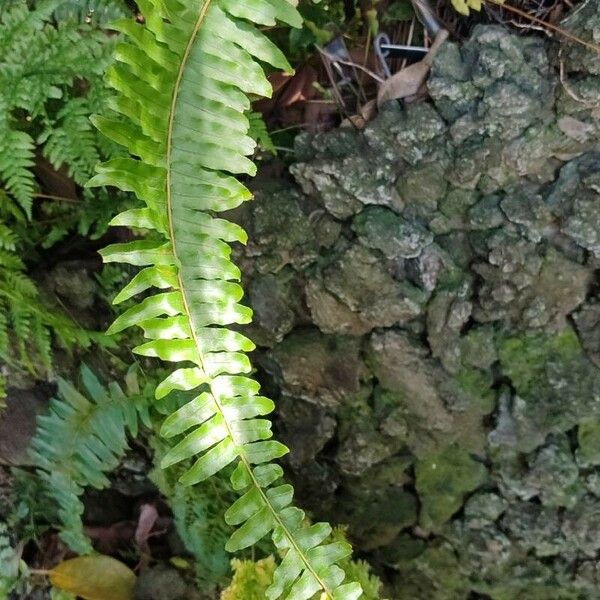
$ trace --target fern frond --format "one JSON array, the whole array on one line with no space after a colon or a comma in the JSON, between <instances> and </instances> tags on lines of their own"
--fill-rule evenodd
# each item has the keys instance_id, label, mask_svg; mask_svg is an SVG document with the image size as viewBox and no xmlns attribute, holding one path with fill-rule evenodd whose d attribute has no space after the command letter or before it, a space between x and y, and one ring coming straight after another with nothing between
<instances>
[{"instance_id":1,"label":"fern frond","mask_svg":"<svg viewBox=\"0 0 600 600\"><path fill-rule=\"evenodd\" d=\"M47 245L78 226L86 232L92 226L100 232L109 210L114 214L114 204L104 203L104 214L97 211L78 222L76 211L90 206L87 200L61 220L58 207L46 226L39 222L22 227L31 217L36 181L33 169L36 154L41 151L57 167L66 167L78 184L83 184L90 176L101 154L104 158L112 156L114 149L90 126L89 117L105 100L109 91L102 78L116 41L98 28L72 17L58 22L52 18L56 10L67 7L65 0L41 0L34 2L19 0L2 0L0 14L0 310L3 314L3 334L9 324L8 334L0 336L0 359L13 365L24 366L37 375L46 375L51 371L50 348L51 336L69 349L75 344L85 346L102 337L84 330L57 309L49 308L26 273L23 257L28 254L27 246ZM78 0L69 4L71 9L83 6ZM44 242L34 241L38 235Z\"/></svg>"},{"instance_id":2,"label":"fern frond","mask_svg":"<svg viewBox=\"0 0 600 600\"><path fill-rule=\"evenodd\" d=\"M168 440L153 439L154 461L156 466L149 475L165 498L172 512L176 530L187 551L193 556L197 584L201 592L207 592L212 596L216 588L222 586L226 581L229 574L229 557L224 547L233 529L224 522L223 513L235 498L225 474L218 474L200 485L189 487L179 485L177 479L188 467L184 462L171 469L160 469L160 461L170 447Z\"/></svg>"},{"instance_id":3,"label":"fern frond","mask_svg":"<svg viewBox=\"0 0 600 600\"><path fill-rule=\"evenodd\" d=\"M0 220L0 249L10 251L14 251L16 248L18 237L14 231L10 227Z\"/></svg>"},{"instance_id":4,"label":"fern frond","mask_svg":"<svg viewBox=\"0 0 600 600\"><path fill-rule=\"evenodd\" d=\"M0 114L6 118L15 107L27 111L32 119L45 114L48 99L60 99L73 94L71 87L76 78L90 82L101 77L106 67L106 58L110 55L112 43L103 32L73 20L62 21L55 25L51 20L53 12L63 4L63 0L44 0L35 3L32 9L23 0L3 0L0 16L0 103L2 107Z\"/></svg>"},{"instance_id":5,"label":"fern frond","mask_svg":"<svg viewBox=\"0 0 600 600\"><path fill-rule=\"evenodd\" d=\"M263 418L275 408L272 401L259 395L259 384L247 375L252 370L246 353L255 347L249 339L227 327L250 322L252 311L241 304L240 270L231 262L231 242L246 242L246 234L239 226L213 215L236 207L252 195L232 174L254 174L256 168L248 158L256 144L248 135L249 95L270 95L271 89L258 60L282 69L290 69L283 55L256 27L274 25L277 20L300 26L300 17L288 0L145 0L137 2L146 18L145 26L124 20L116 25L129 39L115 51L119 64L109 71L109 81L121 94L114 104L115 116L96 118L95 123L107 136L126 147L134 158L117 158L103 165L89 185L112 185L137 194L146 207L125 212L115 219L113 224L155 230L165 235L166 241L139 240L109 247L102 252L104 260L145 267L118 297L120 301L155 287L163 291L147 297L118 317L108 332L115 333L139 324L150 341L135 349L138 354L184 363L157 387L157 399L175 390L195 391L195 398L166 419L161 433L180 439L163 460L164 468L195 456L196 462L179 480L186 485L194 485L236 462L232 486L242 494L226 513L226 522L237 527L226 547L233 552L253 545L269 533L283 556L267 594L268 599L307 600L319 592L324 599L351 600L362 595L358 582L344 582L345 574L336 564L351 552L347 542L324 543L332 530L325 522L306 527L303 511L292 505L293 489L281 483L282 469L274 462L289 450L272 438L270 420Z\"/></svg>"},{"instance_id":6,"label":"fern frond","mask_svg":"<svg viewBox=\"0 0 600 600\"><path fill-rule=\"evenodd\" d=\"M43 0L37 3L36 10L31 10L26 2L19 0L5 0L2 7L1 22L4 35L0 36L0 56L8 55L9 53L16 52L19 45L25 34L32 31L37 32L42 30L46 19L56 10L61 3L61 0Z\"/></svg>"},{"instance_id":7,"label":"fern frond","mask_svg":"<svg viewBox=\"0 0 600 600\"><path fill-rule=\"evenodd\" d=\"M261 114L251 110L247 115L249 122L249 128L248 135L255 140L260 148L274 155L277 155L277 150L269 133L267 126Z\"/></svg>"},{"instance_id":8,"label":"fern frond","mask_svg":"<svg viewBox=\"0 0 600 600\"><path fill-rule=\"evenodd\" d=\"M34 141L26 132L10 129L6 127L0 127L0 178L6 191L12 195L28 217L31 217L31 211L35 186L35 179L31 168L34 163Z\"/></svg>"},{"instance_id":9,"label":"fern frond","mask_svg":"<svg viewBox=\"0 0 600 600\"><path fill-rule=\"evenodd\" d=\"M135 438L138 430L138 405L132 398L127 398L119 386L113 382L106 390L90 369L84 365L81 370L81 379L87 395L83 395L70 383L62 379L58 379L59 399L51 399L49 414L38 418L38 428L31 444L31 458L49 495L57 503L62 524L61 537L73 551L83 555L92 551L91 543L84 532L81 518L84 508L80 498L85 488L89 486L99 489L106 488L110 484L106 474L117 467L120 459L127 448L127 430Z\"/></svg>"},{"instance_id":10,"label":"fern frond","mask_svg":"<svg viewBox=\"0 0 600 600\"><path fill-rule=\"evenodd\" d=\"M0 249L0 267L4 267L8 270L15 271L20 270L24 268L24 264L22 260L17 256L11 252Z\"/></svg>"},{"instance_id":11,"label":"fern frond","mask_svg":"<svg viewBox=\"0 0 600 600\"><path fill-rule=\"evenodd\" d=\"M10 334L0 335L0 359L12 365L19 363L32 373L38 375L51 373L52 367L50 348L52 333L66 350L74 346L88 347L93 341L101 344L106 342L106 336L82 328L65 314L52 310L45 306L34 283L23 270L25 265L16 254L0 249L0 312L4 317L0 326L0 333L2 333L2 323L10 327Z\"/></svg>"},{"instance_id":12,"label":"fern frond","mask_svg":"<svg viewBox=\"0 0 600 600\"><path fill-rule=\"evenodd\" d=\"M49 124L46 131L38 141L45 141L43 153L57 170L63 165L67 165L67 171L77 184L83 185L88 180L100 158L96 141L96 133L89 120L90 110L86 98L75 98L66 104L57 114L57 121Z\"/></svg>"},{"instance_id":13,"label":"fern frond","mask_svg":"<svg viewBox=\"0 0 600 600\"><path fill-rule=\"evenodd\" d=\"M58 23L72 18L77 22L81 23L85 22L88 23L93 21L98 23L107 24L117 19L125 16L128 13L124 0L63 0L60 5L54 12L55 17Z\"/></svg>"},{"instance_id":14,"label":"fern frond","mask_svg":"<svg viewBox=\"0 0 600 600\"><path fill-rule=\"evenodd\" d=\"M275 569L275 561L272 555L268 557L257 561L248 560L244 561L233 559L232 564L234 574L229 586L221 592L220 600L264 600L266 591L272 583ZM371 573L368 563L359 560L355 561L348 557L342 561L342 565L347 574L352 574L352 578L361 584L363 591L363 600L380 600L382 583L377 576ZM340 541L347 541L345 529L337 526L333 532L330 539Z\"/></svg>"}]
</instances>

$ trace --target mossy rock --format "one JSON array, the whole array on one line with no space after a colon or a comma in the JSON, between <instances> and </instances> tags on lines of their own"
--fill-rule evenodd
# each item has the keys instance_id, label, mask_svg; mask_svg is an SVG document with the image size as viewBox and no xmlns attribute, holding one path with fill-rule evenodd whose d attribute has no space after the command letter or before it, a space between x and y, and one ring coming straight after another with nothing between
<instances>
[{"instance_id":1,"label":"mossy rock","mask_svg":"<svg viewBox=\"0 0 600 600\"><path fill-rule=\"evenodd\" d=\"M462 448L456 445L452 445L442 452L417 461L415 465L415 483L421 503L421 508L419 520L422 527L427 530L436 530L451 518L462 506L465 496L479 487L486 481L487 473L486 467Z\"/></svg>"}]
</instances>

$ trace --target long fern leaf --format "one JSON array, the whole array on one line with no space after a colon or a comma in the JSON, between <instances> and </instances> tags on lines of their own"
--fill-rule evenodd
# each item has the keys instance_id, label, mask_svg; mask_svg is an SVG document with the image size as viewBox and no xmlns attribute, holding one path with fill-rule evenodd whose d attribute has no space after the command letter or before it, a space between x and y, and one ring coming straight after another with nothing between
<instances>
[{"instance_id":1,"label":"long fern leaf","mask_svg":"<svg viewBox=\"0 0 600 600\"><path fill-rule=\"evenodd\" d=\"M120 214L113 224L158 231L166 241L140 240L108 247L102 253L105 262L117 261L145 267L117 297L118 302L155 288L160 289L120 315L108 331L113 334L138 324L149 341L134 350L139 354L183 364L156 388L157 399L175 390L195 391L194 398L165 420L162 430L164 436L181 438L164 458L163 467L197 456L195 463L181 478L181 484L192 485L237 462L232 478L233 487L243 495L227 510L226 521L237 528L226 546L231 551L242 550L270 533L283 558L267 594L269 599L307 600L320 593L323 599L352 600L361 596L360 584L344 581L345 575L337 563L352 551L345 542L327 542L332 529L325 522L306 527L304 512L292 505L293 487L281 483L282 469L274 462L288 451L284 445L272 439L271 422L264 418L275 408L272 401L259 395L259 384L250 377L251 366L246 353L255 347L249 339L227 327L250 322L252 311L241 304L240 270L231 261L231 242L246 242L246 233L238 226L213 215L234 208L252 195L233 175L255 173L255 165L248 159L256 145L248 135L249 95L270 96L271 88L259 63L268 63L279 69L291 70L284 56L256 27L275 25L278 20L293 26L300 25L300 16L289 0L138 0L146 24L121 21L116 26L128 39L117 48L117 64L109 73L110 84L121 93L113 106L116 115L97 117L95 123L106 135L127 148L132 156L104 163L89 185L113 185L136 194L146 206Z\"/></svg>"}]
</instances>

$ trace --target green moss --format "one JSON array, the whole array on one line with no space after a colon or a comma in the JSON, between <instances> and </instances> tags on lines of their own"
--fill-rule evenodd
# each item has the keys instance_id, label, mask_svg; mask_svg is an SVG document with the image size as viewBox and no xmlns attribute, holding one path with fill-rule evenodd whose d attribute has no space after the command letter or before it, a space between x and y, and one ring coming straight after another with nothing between
<instances>
[{"instance_id":1,"label":"green moss","mask_svg":"<svg viewBox=\"0 0 600 600\"><path fill-rule=\"evenodd\" d=\"M420 525L428 530L435 529L446 522L462 506L465 495L483 484L487 477L487 472L484 466L458 445L451 445L441 453L437 453L417 462L415 466L416 486L421 502Z\"/></svg>"},{"instance_id":2,"label":"green moss","mask_svg":"<svg viewBox=\"0 0 600 600\"><path fill-rule=\"evenodd\" d=\"M464 368L455 376L460 389L473 398L474 403L477 407L479 413L484 414L488 414L494 410L496 402L496 396L495 392L492 388L493 382L493 377L491 372L473 368Z\"/></svg>"},{"instance_id":3,"label":"green moss","mask_svg":"<svg viewBox=\"0 0 600 600\"><path fill-rule=\"evenodd\" d=\"M389 596L395 600L450 600L466 600L469 596L470 585L461 570L459 561L453 548L449 544L433 542L424 552L414 559L400 566L397 586Z\"/></svg>"},{"instance_id":4,"label":"green moss","mask_svg":"<svg viewBox=\"0 0 600 600\"><path fill-rule=\"evenodd\" d=\"M489 325L484 325L473 328L465 335L461 337L461 353L463 364L481 369L489 369L498 359L497 351L495 341L495 329Z\"/></svg>"},{"instance_id":5,"label":"green moss","mask_svg":"<svg viewBox=\"0 0 600 600\"><path fill-rule=\"evenodd\" d=\"M505 339L500 346L500 359L503 373L510 378L518 395L513 404L511 416L515 425L517 449L528 453L543 443L548 434L568 431L584 419L600 417L600 372L586 356L574 331L568 328L560 333L552 335L526 335Z\"/></svg>"},{"instance_id":6,"label":"green moss","mask_svg":"<svg viewBox=\"0 0 600 600\"><path fill-rule=\"evenodd\" d=\"M582 466L593 466L600 465L600 419L594 418L589 418L579 423L577 434L578 441L577 460Z\"/></svg>"},{"instance_id":7,"label":"green moss","mask_svg":"<svg viewBox=\"0 0 600 600\"><path fill-rule=\"evenodd\" d=\"M576 334L572 329L568 328L557 335L528 335L506 339L501 343L499 352L503 371L509 377L521 396L526 397L539 394L541 388L546 387L543 381L547 379L547 368L550 362L564 366L565 372L573 364L585 359L580 343Z\"/></svg>"},{"instance_id":8,"label":"green moss","mask_svg":"<svg viewBox=\"0 0 600 600\"><path fill-rule=\"evenodd\" d=\"M552 569L532 558L525 558L521 561L515 562L502 571L498 571L489 581L482 581L474 584L474 588L477 592L488 595L493 600L586 600L593 596L584 596L569 580L569 576L557 570Z\"/></svg>"},{"instance_id":9,"label":"green moss","mask_svg":"<svg viewBox=\"0 0 600 600\"><path fill-rule=\"evenodd\" d=\"M274 557L270 556L266 558L255 562L254 561L233 559L231 564L234 571L234 575L230 585L221 593L221 600L264 600L266 597L266 590L272 582L275 569L275 562Z\"/></svg>"}]
</instances>

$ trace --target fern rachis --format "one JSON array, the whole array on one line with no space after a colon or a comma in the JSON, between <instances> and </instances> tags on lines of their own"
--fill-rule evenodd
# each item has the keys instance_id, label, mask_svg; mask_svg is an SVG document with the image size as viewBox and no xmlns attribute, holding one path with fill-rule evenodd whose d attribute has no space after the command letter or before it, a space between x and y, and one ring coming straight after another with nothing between
<instances>
[{"instance_id":1,"label":"fern rachis","mask_svg":"<svg viewBox=\"0 0 600 600\"><path fill-rule=\"evenodd\" d=\"M351 552L348 544L341 542L325 543L332 529L324 522L304 527L304 513L291 505L293 493L290 485L278 484L283 470L273 462L287 452L285 446L271 439L271 422L263 417L275 408L271 400L258 395L260 385L247 375L251 369L246 353L255 347L249 339L226 327L250 322L251 310L239 304L243 294L239 270L230 260L232 242L245 242L246 234L239 226L212 215L233 208L252 196L231 174L254 174L255 167L248 157L256 143L248 136L248 94L268 95L271 89L257 60L288 70L284 56L254 25L273 26L276 19L298 26L300 17L288 0L197 0L187 7L178 0L144 0L138 2L146 18L145 26L122 20L117 26L130 40L117 48L119 64L109 73L109 81L122 94L113 104L118 118L97 117L96 124L109 137L127 147L134 158L112 160L102 166L90 185L115 185L126 191L134 191L146 207L127 211L113 221L117 225L157 230L167 241L138 240L109 247L102 252L105 262L118 261L145 267L117 297L118 303L154 288L161 290L121 314L109 330L114 333L139 324L150 341L135 349L137 353L195 365L180 367L156 388L158 399L175 390L195 391L196 396L164 421L163 435L182 437L165 457L164 467L198 455L196 462L180 479L185 485L200 482L237 460L231 484L243 494L227 511L227 522L238 527L227 544L231 552L250 546L270 532L283 557L267 597L307 600L320 591L325 599L352 600L362 594L358 583L344 583L344 572L335 564Z\"/></svg>"}]
</instances>

